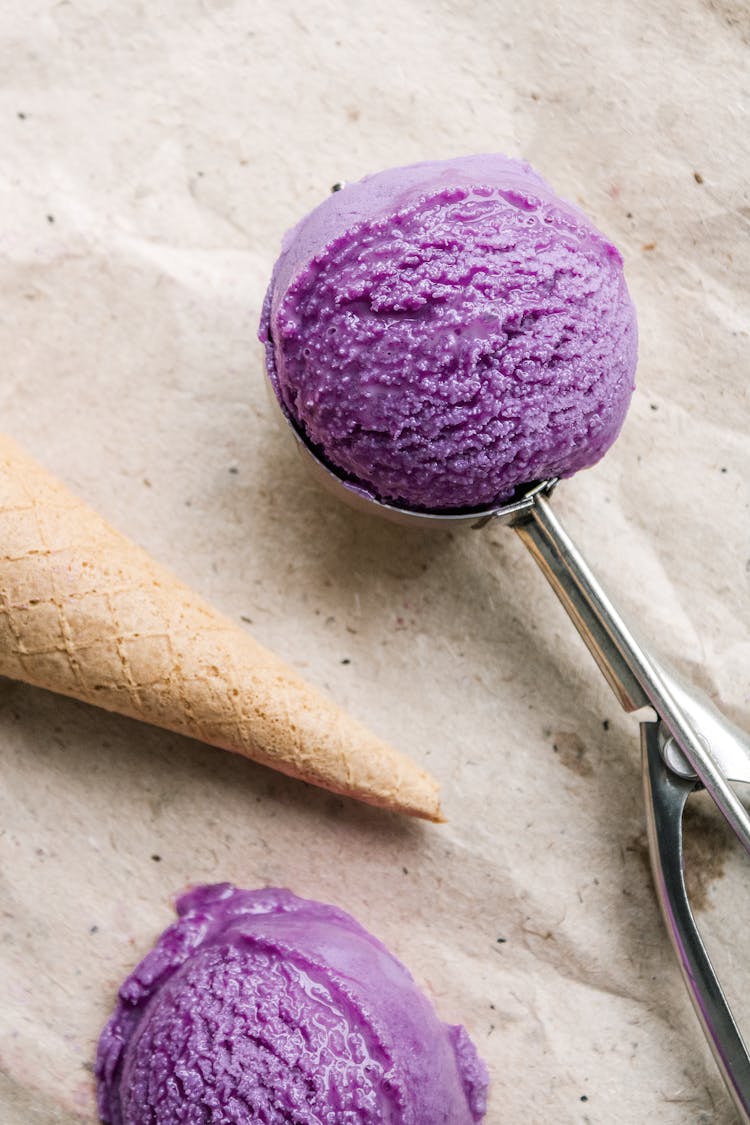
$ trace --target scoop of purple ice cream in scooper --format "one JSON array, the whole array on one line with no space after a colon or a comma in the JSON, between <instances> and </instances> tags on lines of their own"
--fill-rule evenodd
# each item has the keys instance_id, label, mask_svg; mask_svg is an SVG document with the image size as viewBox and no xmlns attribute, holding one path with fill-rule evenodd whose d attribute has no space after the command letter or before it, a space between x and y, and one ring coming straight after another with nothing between
<instances>
[{"instance_id":1,"label":"scoop of purple ice cream in scooper","mask_svg":"<svg viewBox=\"0 0 750 1125\"><path fill-rule=\"evenodd\" d=\"M488 507L506 501L521 484L570 475L598 461L618 435L633 391L637 341L635 313L625 283L620 254L579 209L559 199L529 165L500 155L481 155L392 169L370 176L331 195L287 234L266 298L260 330L270 380L283 411L316 456L343 479L381 502L410 509L436 512Z\"/></svg>"}]
</instances>

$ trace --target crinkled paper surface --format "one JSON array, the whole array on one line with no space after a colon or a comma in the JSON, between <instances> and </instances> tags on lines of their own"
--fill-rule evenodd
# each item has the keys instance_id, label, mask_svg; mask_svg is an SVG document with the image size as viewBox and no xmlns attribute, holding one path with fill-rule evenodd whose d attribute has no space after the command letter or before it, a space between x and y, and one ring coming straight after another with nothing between
<instances>
[{"instance_id":1,"label":"crinkled paper surface","mask_svg":"<svg viewBox=\"0 0 750 1125\"><path fill-rule=\"evenodd\" d=\"M248 887L277 883L350 910L409 966L447 1020L465 1023L492 1071L489 1123L728 1125L735 1117L689 1004L657 908L647 866L637 724L623 713L513 532L409 533L340 508L309 480L267 406L256 327L265 286L284 231L337 181L414 160L496 149L528 158L562 195L581 204L622 249L642 332L638 388L623 435L604 463L560 487L554 503L609 590L657 647L740 723L750 728L749 311L748 7L733 0L635 0L630 4L408 0L344 4L327 2L12 0L1 12L0 425L110 519L345 706L442 780L448 825L417 825L328 795L217 750L16 683L0 682L1 836L0 1117L5 1125L95 1123L92 1066L96 1039L122 979L172 917L172 895L191 882L229 880ZM704 800L691 798L687 866L698 917L729 991L749 1018L750 870Z\"/></svg>"}]
</instances>

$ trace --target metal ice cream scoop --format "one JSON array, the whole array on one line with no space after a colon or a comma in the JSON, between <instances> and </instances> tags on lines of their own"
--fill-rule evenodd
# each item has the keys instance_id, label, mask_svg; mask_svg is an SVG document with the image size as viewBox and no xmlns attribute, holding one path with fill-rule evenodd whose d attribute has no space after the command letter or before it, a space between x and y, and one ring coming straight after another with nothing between
<instances>
[{"instance_id":1,"label":"metal ice cream scoop","mask_svg":"<svg viewBox=\"0 0 750 1125\"><path fill-rule=\"evenodd\" d=\"M675 952L697 1014L743 1123L750 1125L750 1057L696 926L684 879L682 819L689 793L704 786L746 850L750 853L750 817L729 782L750 782L750 737L725 718L702 692L685 682L645 648L611 602L553 510L549 497L558 481L546 480L520 488L510 503L453 515L413 511L381 502L341 478L319 459L295 425L285 415L307 467L327 489L351 506L401 524L445 529L460 526L479 528L494 520L515 530L556 593L624 709L630 713L650 706L655 713L640 723L643 772L651 863L658 896Z\"/></svg>"}]
</instances>

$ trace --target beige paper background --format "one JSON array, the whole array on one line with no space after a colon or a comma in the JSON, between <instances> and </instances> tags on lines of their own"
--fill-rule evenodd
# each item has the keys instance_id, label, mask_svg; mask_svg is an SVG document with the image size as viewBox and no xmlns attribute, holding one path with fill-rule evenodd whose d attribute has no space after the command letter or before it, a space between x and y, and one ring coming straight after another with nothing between
<instances>
[{"instance_id":1,"label":"beige paper background","mask_svg":"<svg viewBox=\"0 0 750 1125\"><path fill-rule=\"evenodd\" d=\"M489 1123L729 1123L734 1117L682 987L647 874L637 737L514 535L497 528L463 535L407 533L342 509L308 482L267 407L255 324L282 233L337 180L412 160L494 149L525 156L621 246L642 329L638 389L623 436L603 464L561 487L555 504L608 587L664 653L750 728L749 460L748 7L732 0L636 0L626 5L486 2L260 3L243 0L62 0L9 0L0 15L1 222L0 425L115 523L350 710L442 779L448 825L413 824L333 797L216 750L14 683L0 682L0 910L0 1118L5 1125L94 1123L92 1054L119 982L172 917L171 896L189 882L230 879L246 887L277 883L348 908L406 962L449 1021L464 1021L492 1072ZM692 819L690 862L700 919L732 992L748 993L749 869L702 804Z\"/></svg>"}]
</instances>

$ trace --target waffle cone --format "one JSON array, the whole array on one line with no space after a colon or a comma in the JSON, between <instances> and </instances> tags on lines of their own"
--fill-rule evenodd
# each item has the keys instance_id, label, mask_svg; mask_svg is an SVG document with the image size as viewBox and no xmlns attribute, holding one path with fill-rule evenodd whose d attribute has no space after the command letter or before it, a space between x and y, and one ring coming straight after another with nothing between
<instances>
[{"instance_id":1,"label":"waffle cone","mask_svg":"<svg viewBox=\"0 0 750 1125\"><path fill-rule=\"evenodd\" d=\"M437 783L411 761L389 747L306 682L287 665L108 524L6 437L0 434L0 675L23 681L234 751L295 777L369 803L432 820L441 820Z\"/></svg>"}]
</instances>

